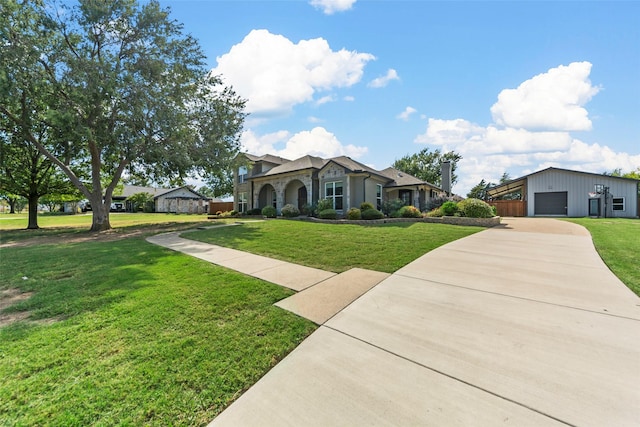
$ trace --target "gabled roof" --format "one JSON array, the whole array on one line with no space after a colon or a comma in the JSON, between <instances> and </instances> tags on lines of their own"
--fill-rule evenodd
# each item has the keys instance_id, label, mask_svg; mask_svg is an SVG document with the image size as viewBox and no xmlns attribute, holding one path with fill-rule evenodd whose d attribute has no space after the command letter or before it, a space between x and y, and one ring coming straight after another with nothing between
<instances>
[{"instance_id":1,"label":"gabled roof","mask_svg":"<svg viewBox=\"0 0 640 427\"><path fill-rule=\"evenodd\" d=\"M156 196L173 190L174 189L169 189L161 188L140 186L128 185L124 185L121 194L114 194L112 197L113 200L125 200L129 197L139 193L147 193L152 196Z\"/></svg>"},{"instance_id":2,"label":"gabled roof","mask_svg":"<svg viewBox=\"0 0 640 427\"><path fill-rule=\"evenodd\" d=\"M346 169L352 173L368 173L377 175L382 177L387 178L386 176L382 175L380 171L374 169L369 167L346 156L339 156L327 160L325 166L330 163L334 163Z\"/></svg>"},{"instance_id":3,"label":"gabled roof","mask_svg":"<svg viewBox=\"0 0 640 427\"><path fill-rule=\"evenodd\" d=\"M173 192L175 192L179 190L186 190L190 192L199 198L205 200L209 200L210 198L201 194L187 186L183 186L181 187L175 188L164 191L155 195L154 199L156 199L162 196L166 196Z\"/></svg>"},{"instance_id":4,"label":"gabled roof","mask_svg":"<svg viewBox=\"0 0 640 427\"><path fill-rule=\"evenodd\" d=\"M262 176L268 176L308 169L321 169L327 161L322 158L308 155L302 157L275 167L261 174L253 176L252 178Z\"/></svg>"},{"instance_id":5,"label":"gabled roof","mask_svg":"<svg viewBox=\"0 0 640 427\"><path fill-rule=\"evenodd\" d=\"M243 153L250 161L254 162L258 162L262 161L270 163L279 165L290 162L290 160L278 156L270 155L272 154L267 154L260 156L253 155L248 153Z\"/></svg>"},{"instance_id":6,"label":"gabled roof","mask_svg":"<svg viewBox=\"0 0 640 427\"><path fill-rule=\"evenodd\" d=\"M421 180L418 178L405 172L399 170L392 167L390 167L381 171L382 174L392 180L394 181L386 186L389 187L399 187L406 186L423 185L427 185L433 188L438 189L442 189L437 186L426 181Z\"/></svg>"},{"instance_id":7,"label":"gabled roof","mask_svg":"<svg viewBox=\"0 0 640 427\"><path fill-rule=\"evenodd\" d=\"M557 171L594 176L604 178L625 180L639 183L639 181L632 178L618 177L596 173L579 171L554 167L549 167L544 169L543 169L503 183L487 189L487 194L492 197L498 197L515 191L523 187L526 183L528 177L550 171Z\"/></svg>"}]
</instances>

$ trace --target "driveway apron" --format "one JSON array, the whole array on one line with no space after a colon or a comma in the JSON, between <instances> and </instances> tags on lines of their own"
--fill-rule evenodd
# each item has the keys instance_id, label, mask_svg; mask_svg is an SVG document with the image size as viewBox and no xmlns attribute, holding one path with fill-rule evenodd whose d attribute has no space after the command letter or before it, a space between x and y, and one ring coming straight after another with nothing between
<instances>
[{"instance_id":1,"label":"driveway apron","mask_svg":"<svg viewBox=\"0 0 640 427\"><path fill-rule=\"evenodd\" d=\"M214 420L210 426L267 426L392 425L479 426L513 425L640 426L640 299L615 277L598 256L589 235L583 227L552 219L505 218L502 225L448 244L428 253L388 277L331 318Z\"/></svg>"}]
</instances>

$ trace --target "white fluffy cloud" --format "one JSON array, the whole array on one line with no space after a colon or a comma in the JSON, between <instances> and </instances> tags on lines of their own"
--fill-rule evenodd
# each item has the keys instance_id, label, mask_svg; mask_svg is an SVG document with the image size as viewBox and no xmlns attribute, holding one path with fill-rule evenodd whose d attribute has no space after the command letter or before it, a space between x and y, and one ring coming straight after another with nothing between
<instances>
[{"instance_id":1,"label":"white fluffy cloud","mask_svg":"<svg viewBox=\"0 0 640 427\"><path fill-rule=\"evenodd\" d=\"M311 0L309 3L317 9L322 10L326 15L330 15L336 12L342 12L351 9L353 5L358 0Z\"/></svg>"},{"instance_id":2,"label":"white fluffy cloud","mask_svg":"<svg viewBox=\"0 0 640 427\"><path fill-rule=\"evenodd\" d=\"M396 80L400 80L396 70L390 68L385 75L374 79L368 85L369 87L378 88L387 86L390 81Z\"/></svg>"},{"instance_id":3,"label":"white fluffy cloud","mask_svg":"<svg viewBox=\"0 0 640 427\"><path fill-rule=\"evenodd\" d=\"M411 106L407 106L404 111L397 115L396 118L397 118L404 121L408 121L411 115L417 112L417 110Z\"/></svg>"},{"instance_id":4,"label":"white fluffy cloud","mask_svg":"<svg viewBox=\"0 0 640 427\"><path fill-rule=\"evenodd\" d=\"M592 126L587 110L583 107L600 89L592 85L589 79L592 64L588 62L576 62L565 66L561 66L551 69L528 80L519 85L517 89L505 89L499 94L497 102L490 108L494 120L498 125L531 130L579 131L590 130Z\"/></svg>"},{"instance_id":5,"label":"white fluffy cloud","mask_svg":"<svg viewBox=\"0 0 640 427\"><path fill-rule=\"evenodd\" d=\"M241 139L243 151L256 155L271 154L294 160L305 155L309 155L327 158L344 155L355 158L361 157L369 151L367 147L348 145L343 145L334 134L321 127L316 127L309 131L304 131L291 135L287 130L260 136L250 130L243 132Z\"/></svg>"},{"instance_id":6,"label":"white fluffy cloud","mask_svg":"<svg viewBox=\"0 0 640 427\"><path fill-rule=\"evenodd\" d=\"M608 147L600 144L588 144L573 137L569 131L592 129L585 105L600 89L592 86L588 78L591 68L591 63L583 62L557 67L524 82L516 89L503 90L491 110L495 123L484 126L462 119L447 120L430 118L425 132L415 138L415 142L432 145L444 152L454 150L464 157L458 164L460 180L453 190L463 196L482 179L496 183L505 171L520 175L529 173L551 166L594 172L602 172L615 169L634 170L640 165L640 155L617 153Z\"/></svg>"},{"instance_id":7,"label":"white fluffy cloud","mask_svg":"<svg viewBox=\"0 0 640 427\"><path fill-rule=\"evenodd\" d=\"M238 94L248 100L246 111L259 116L279 115L289 112L295 105L313 100L314 93L335 88L352 86L361 80L365 65L376 58L371 54L345 50L333 51L326 40L319 38L294 42L281 35L273 34L266 30L252 30L240 43L233 46L229 52L217 58L217 67L212 70L212 74L221 74L227 84L232 85Z\"/></svg>"}]
</instances>

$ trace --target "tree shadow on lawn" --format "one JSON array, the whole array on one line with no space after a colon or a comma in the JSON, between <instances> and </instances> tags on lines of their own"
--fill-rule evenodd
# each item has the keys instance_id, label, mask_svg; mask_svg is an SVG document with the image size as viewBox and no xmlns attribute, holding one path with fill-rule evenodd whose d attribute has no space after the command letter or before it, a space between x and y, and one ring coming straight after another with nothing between
<instances>
[{"instance_id":1,"label":"tree shadow on lawn","mask_svg":"<svg viewBox=\"0 0 640 427\"><path fill-rule=\"evenodd\" d=\"M124 239L118 241L43 245L15 248L3 248L2 261L4 273L1 289L18 289L22 292L34 293L31 297L5 308L2 313L30 312L29 320L56 319L63 320L116 303L124 298L130 293L144 287L152 280L145 266L162 262L163 254L160 249L139 239Z\"/></svg>"}]
</instances>

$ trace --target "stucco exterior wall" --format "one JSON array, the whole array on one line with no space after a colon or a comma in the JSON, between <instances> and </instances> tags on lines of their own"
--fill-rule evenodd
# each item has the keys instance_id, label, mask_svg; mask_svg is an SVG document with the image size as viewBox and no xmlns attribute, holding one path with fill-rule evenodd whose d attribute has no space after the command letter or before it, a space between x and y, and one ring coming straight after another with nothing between
<instances>
[{"instance_id":1,"label":"stucco exterior wall","mask_svg":"<svg viewBox=\"0 0 640 427\"><path fill-rule=\"evenodd\" d=\"M535 193L556 192L567 192L567 217L583 217L589 215L589 192L594 192L594 184L602 184L608 187L610 196L607 201L607 217L636 217L638 214L637 210L638 202L637 184L633 181L613 178L602 175L589 174L558 170L551 170L531 175L527 179L527 216L535 216ZM612 210L611 205L612 198L625 198L625 210ZM604 200L600 203L604 205Z\"/></svg>"}]
</instances>

